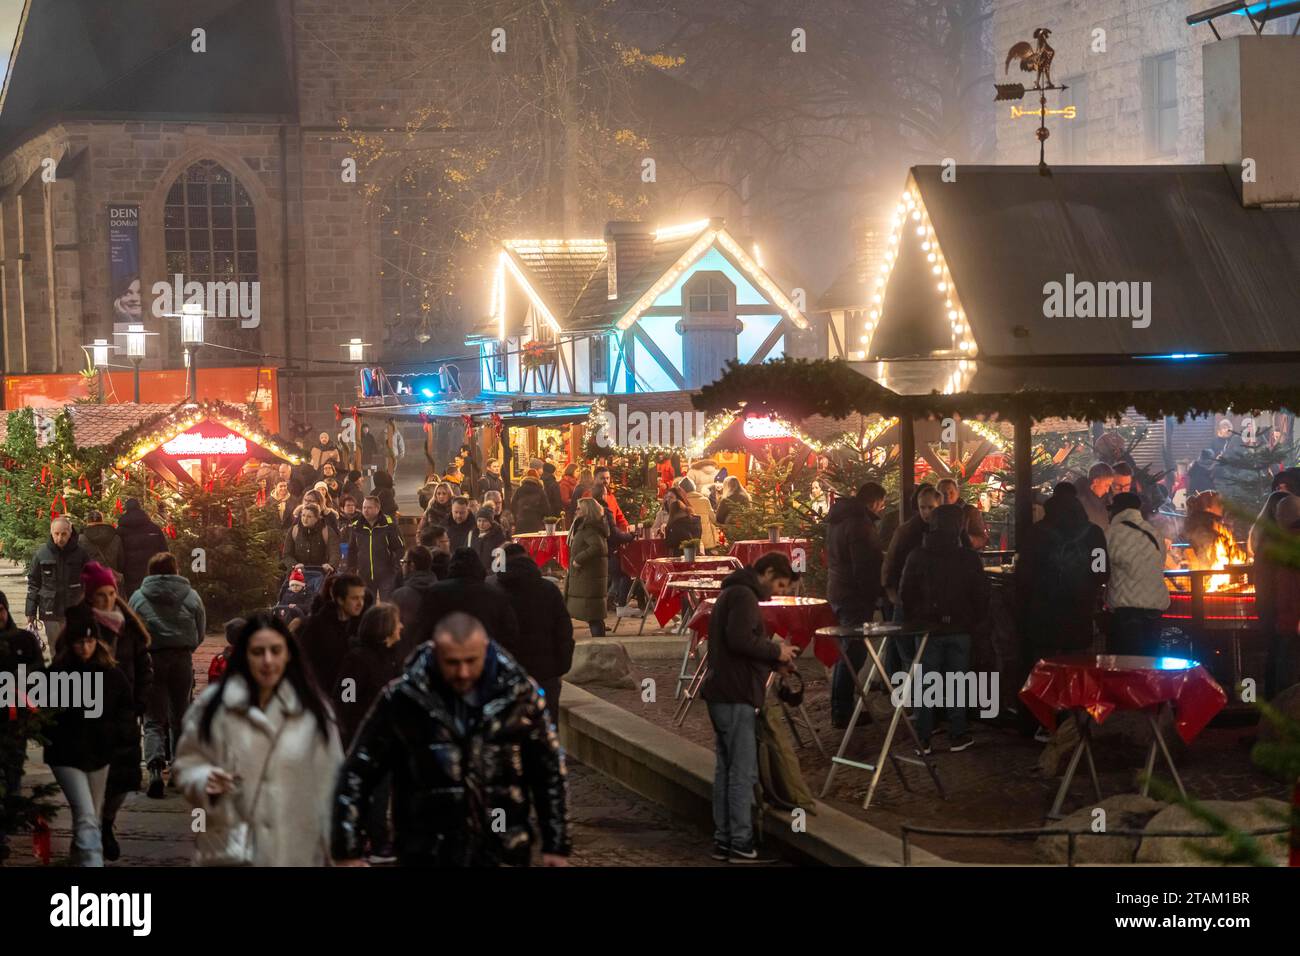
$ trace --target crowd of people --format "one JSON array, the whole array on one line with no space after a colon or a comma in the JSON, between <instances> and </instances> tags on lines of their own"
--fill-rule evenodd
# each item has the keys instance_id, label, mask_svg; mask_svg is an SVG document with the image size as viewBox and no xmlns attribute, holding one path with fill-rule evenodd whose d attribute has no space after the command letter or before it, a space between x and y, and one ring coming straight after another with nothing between
<instances>
[{"instance_id":1,"label":"crowd of people","mask_svg":"<svg viewBox=\"0 0 1300 956\"><path fill-rule=\"evenodd\" d=\"M282 585L275 605L225 623L225 646L208 667L208 687L194 700L194 653L209 629L204 604L167 549L167 536L132 498L116 527L92 511L78 529L69 517L57 518L31 564L22 628L0 594L0 666L102 675L103 714L95 719L70 709L57 713L44 755L72 810L74 864L93 866L121 855L113 824L126 796L139 789L160 800L170 786L208 816L194 859L205 865L314 865L396 861L410 865L524 864L539 846L542 863L562 865L569 852L564 760L555 730L563 678L573 662L575 620L600 637L610 614L634 596L618 552L641 532L661 536L675 553L688 541L708 550L749 497L737 477L664 461L657 466L658 506L628 522L608 467L535 460L508 486L499 459L476 466L468 449L418 489L420 514L403 523L390 472L350 470L325 433L307 462L265 474L266 504L280 524ZM1076 482L1059 484L1041 505L1015 564L1016 624L1026 669L1039 658L1100 647L1117 654L1157 654L1168 648L1160 617L1169 603L1166 568L1208 566L1229 534L1218 494L1205 490L1188 499L1188 516L1173 528L1157 506L1165 499L1135 485L1132 466L1097 463ZM813 514L824 515L827 598L841 625L857 626L876 619L924 623L930 635L920 666L943 674L969 670L972 640L990 627L990 585L980 554L991 538L982 513L950 478L917 487L910 516L884 541L879 527L889 504L885 487L870 481L846 497L822 493ZM792 673L797 650L767 634L758 602L792 588L800 576L784 553L774 551L725 577L708 626L709 671L700 689L715 733L714 857L734 863L763 862L751 818L758 765L756 729L771 676ZM1282 470L1250 536L1261 618L1273 625L1267 694L1294 683L1292 644L1300 618L1300 579L1264 547L1266 540L1300 531L1300 470ZM914 708L922 755L942 732L951 753L974 745L964 706ZM515 537L545 530L567 537L568 571L542 567ZM831 675L831 722L845 728L855 707L854 672L842 662ZM903 639L891 646L891 673L915 664L915 646ZM21 784L23 763L9 759L1 770L9 793ZM851 668L861 669L865 650L845 647Z\"/></svg>"}]
</instances>

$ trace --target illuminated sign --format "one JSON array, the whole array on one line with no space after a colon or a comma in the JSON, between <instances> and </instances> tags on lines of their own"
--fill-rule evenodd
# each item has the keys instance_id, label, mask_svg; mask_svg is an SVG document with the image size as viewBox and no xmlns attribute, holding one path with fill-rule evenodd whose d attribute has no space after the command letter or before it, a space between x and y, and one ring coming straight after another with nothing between
<instances>
[{"instance_id":1,"label":"illuminated sign","mask_svg":"<svg viewBox=\"0 0 1300 956\"><path fill-rule=\"evenodd\" d=\"M177 457L196 457L220 455L248 455L247 441L243 437L232 434L210 436L193 433L184 433L165 443L162 448L165 453Z\"/></svg>"},{"instance_id":2,"label":"illuminated sign","mask_svg":"<svg viewBox=\"0 0 1300 956\"><path fill-rule=\"evenodd\" d=\"M743 432L745 438L751 440L793 439L796 437L786 425L774 419L758 417L744 419Z\"/></svg>"}]
</instances>

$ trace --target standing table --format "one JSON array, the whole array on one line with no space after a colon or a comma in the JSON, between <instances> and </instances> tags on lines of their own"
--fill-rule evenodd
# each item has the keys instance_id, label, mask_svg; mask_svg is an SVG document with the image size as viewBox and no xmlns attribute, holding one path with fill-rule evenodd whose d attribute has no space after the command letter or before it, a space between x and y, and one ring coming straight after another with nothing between
<instances>
[{"instance_id":1,"label":"standing table","mask_svg":"<svg viewBox=\"0 0 1300 956\"><path fill-rule=\"evenodd\" d=\"M1049 730L1055 730L1059 711L1073 712L1080 737L1047 817L1058 820L1081 757L1086 755L1096 797L1103 799L1091 748L1091 725L1103 723L1116 710L1140 710L1145 714L1154 735L1147 756L1141 795L1146 796L1158 749L1184 799L1187 795L1159 727L1158 717L1166 711L1173 713L1176 732L1189 744L1226 704L1226 693L1199 663L1185 659L1114 655L1072 655L1039 660L1018 695L1033 715Z\"/></svg>"},{"instance_id":2,"label":"standing table","mask_svg":"<svg viewBox=\"0 0 1300 956\"><path fill-rule=\"evenodd\" d=\"M843 756L865 705L871 685L878 675L882 688L887 694L891 693L890 679L883 663L883 657L889 640L910 636L919 638L913 660L921 659L928 641L928 628L901 623L871 623L858 626L834 626L817 629L817 636L833 641L838 657L853 675L856 700L854 710L837 752L834 756L820 795L824 797L829 790L839 765L843 765L872 772L871 780L863 805L864 810L869 808L881 778L886 760L891 761L905 789L911 790L899 764L906 763L926 767L941 798L947 800L933 757L926 757L911 717L905 712L915 669L908 669L879 755L874 764L849 759ZM870 657L865 679L854 667L844 651L844 645L850 641L861 641ZM901 720L915 744L918 757L900 756L891 752L895 733ZM872 644L873 637L881 640L878 648Z\"/></svg>"},{"instance_id":3,"label":"standing table","mask_svg":"<svg viewBox=\"0 0 1300 956\"><path fill-rule=\"evenodd\" d=\"M645 560L639 579L646 594L646 602L642 613L638 634L644 633L645 621L657 603L664 586L672 573L685 571L708 572L715 575L724 575L743 566L736 558L728 556L718 556L700 555L692 562L676 557L653 558Z\"/></svg>"},{"instance_id":4,"label":"standing table","mask_svg":"<svg viewBox=\"0 0 1300 956\"><path fill-rule=\"evenodd\" d=\"M540 568L544 568L549 561L554 560L567 569L569 562L568 538L565 532L546 533L542 532L515 534L513 540L521 545Z\"/></svg>"}]
</instances>

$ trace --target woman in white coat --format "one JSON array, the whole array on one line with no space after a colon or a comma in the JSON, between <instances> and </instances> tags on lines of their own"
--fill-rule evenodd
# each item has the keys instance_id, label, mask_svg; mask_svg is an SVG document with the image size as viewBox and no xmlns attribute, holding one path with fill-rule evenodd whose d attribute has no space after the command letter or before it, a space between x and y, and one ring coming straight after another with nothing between
<instances>
[{"instance_id":1,"label":"woman in white coat","mask_svg":"<svg viewBox=\"0 0 1300 956\"><path fill-rule=\"evenodd\" d=\"M334 790L343 755L333 712L305 670L299 642L277 618L261 611L250 618L236 638L227 671L220 683L208 687L187 712L174 766L181 790L191 805L204 811L205 831L198 834L194 864L213 866L321 866L328 862L328 839Z\"/></svg>"}]
</instances>

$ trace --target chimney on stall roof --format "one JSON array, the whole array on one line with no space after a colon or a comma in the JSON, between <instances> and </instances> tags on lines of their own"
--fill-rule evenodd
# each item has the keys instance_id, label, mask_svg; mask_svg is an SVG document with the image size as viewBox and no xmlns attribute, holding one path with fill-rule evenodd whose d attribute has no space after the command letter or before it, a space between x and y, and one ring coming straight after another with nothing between
<instances>
[{"instance_id":1,"label":"chimney on stall roof","mask_svg":"<svg viewBox=\"0 0 1300 956\"><path fill-rule=\"evenodd\" d=\"M612 300L618 298L652 255L655 240L654 232L648 224L640 222L612 221L607 224L604 236L607 249L607 297Z\"/></svg>"}]
</instances>

